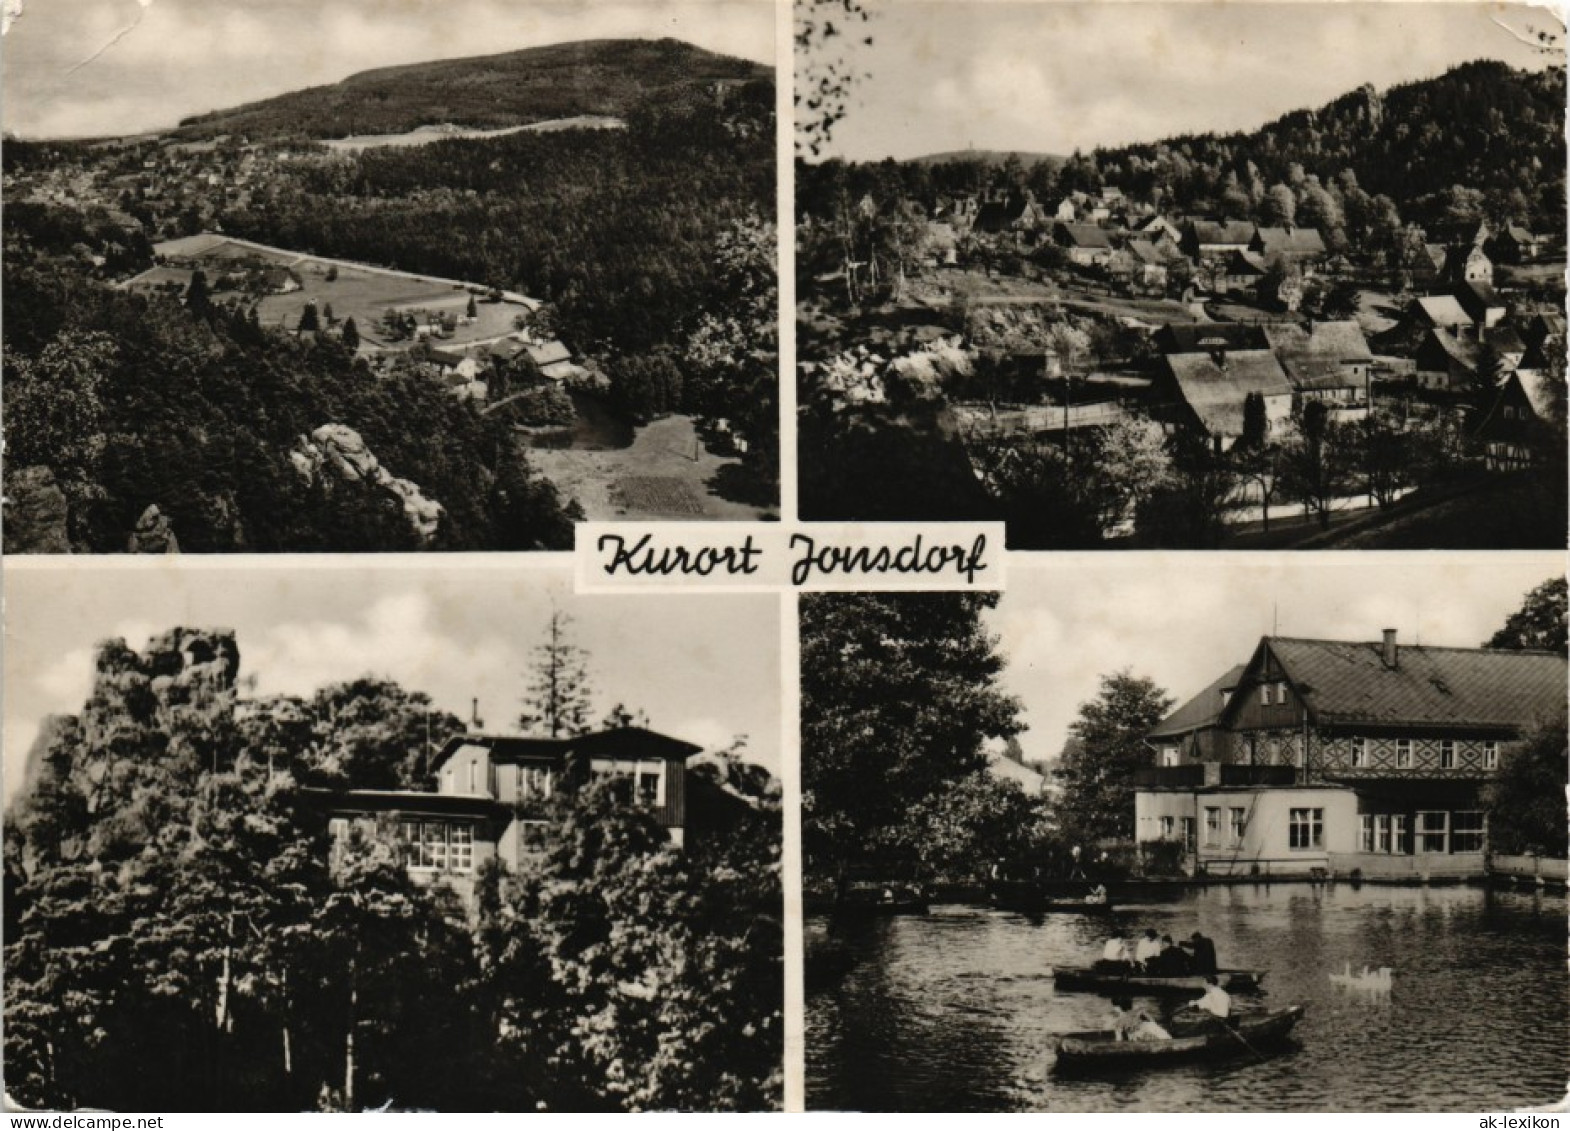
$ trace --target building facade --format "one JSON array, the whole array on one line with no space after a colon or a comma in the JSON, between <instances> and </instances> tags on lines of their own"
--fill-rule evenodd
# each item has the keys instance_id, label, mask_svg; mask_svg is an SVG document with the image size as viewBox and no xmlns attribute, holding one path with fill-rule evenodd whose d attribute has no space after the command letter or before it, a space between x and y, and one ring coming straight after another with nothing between
<instances>
[{"instance_id":1,"label":"building facade","mask_svg":"<svg viewBox=\"0 0 1570 1131\"><path fill-rule=\"evenodd\" d=\"M626 780L631 803L651 810L678 848L684 843L686 820L686 760L702 748L640 727L624 727L571 738L545 738L473 733L452 738L433 759L431 771L438 785L435 791L346 790L317 792L314 799L327 816L333 854L343 853L352 837L392 839L411 877L422 883L444 882L468 900L481 865L494 858L515 869L530 851L529 829L545 824L551 799L602 777Z\"/></svg>"},{"instance_id":2,"label":"building facade","mask_svg":"<svg viewBox=\"0 0 1570 1131\"><path fill-rule=\"evenodd\" d=\"M1136 837L1141 841L1180 840L1194 871L1228 874L1360 874L1373 877L1462 878L1482 875L1487 841L1481 789L1498 770L1503 752L1540 722L1566 714L1567 661L1555 653L1400 645L1395 630L1386 630L1381 641L1364 643L1265 637L1240 672L1235 669L1176 711L1148 737L1157 764L1140 778L1136 795Z\"/></svg>"}]
</instances>

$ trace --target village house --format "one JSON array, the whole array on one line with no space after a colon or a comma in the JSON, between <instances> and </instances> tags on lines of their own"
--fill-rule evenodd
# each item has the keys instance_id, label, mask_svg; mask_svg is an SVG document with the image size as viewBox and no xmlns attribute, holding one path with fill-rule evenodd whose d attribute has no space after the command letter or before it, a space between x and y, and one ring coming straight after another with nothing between
<instances>
[{"instance_id":1,"label":"village house","mask_svg":"<svg viewBox=\"0 0 1570 1131\"><path fill-rule=\"evenodd\" d=\"M1289 224L1281 227L1258 227L1249 245L1248 249L1268 262L1277 258L1294 263L1307 275L1311 275L1315 268L1326 258L1327 250L1318 228L1303 228Z\"/></svg>"},{"instance_id":2,"label":"village house","mask_svg":"<svg viewBox=\"0 0 1570 1131\"><path fill-rule=\"evenodd\" d=\"M1122 248L1114 252L1107 264L1108 272L1137 290L1163 292L1169 279L1167 265L1169 257L1163 247L1147 239L1132 239ZM1168 248L1175 250L1175 246L1168 244Z\"/></svg>"},{"instance_id":3,"label":"village house","mask_svg":"<svg viewBox=\"0 0 1570 1131\"><path fill-rule=\"evenodd\" d=\"M1036 235L1045 224L1044 214L1030 189L1024 191L995 194L981 203L972 228L975 233L987 235L1001 235L1010 234L1021 240Z\"/></svg>"},{"instance_id":4,"label":"village house","mask_svg":"<svg viewBox=\"0 0 1570 1131\"><path fill-rule=\"evenodd\" d=\"M1507 306L1489 282L1467 282L1454 285L1450 292L1475 325L1482 327L1493 327L1506 316Z\"/></svg>"},{"instance_id":5,"label":"village house","mask_svg":"<svg viewBox=\"0 0 1570 1131\"><path fill-rule=\"evenodd\" d=\"M1214 275L1212 289L1219 294L1257 294L1261 282L1268 272L1268 267L1261 257L1249 251L1233 251Z\"/></svg>"},{"instance_id":6,"label":"village house","mask_svg":"<svg viewBox=\"0 0 1570 1131\"><path fill-rule=\"evenodd\" d=\"M1310 321L1306 327L1288 323L1273 324L1263 328L1266 338L1281 364L1297 395L1299 405L1317 401L1331 410L1331 418L1340 422L1366 417L1370 404L1370 387L1373 356L1359 325L1354 319L1334 321Z\"/></svg>"},{"instance_id":7,"label":"village house","mask_svg":"<svg viewBox=\"0 0 1570 1131\"><path fill-rule=\"evenodd\" d=\"M1480 344L1474 334L1466 330L1453 331L1437 328L1427 331L1417 349L1414 359L1417 384L1421 387L1455 392L1466 390L1476 382L1481 358Z\"/></svg>"},{"instance_id":8,"label":"village house","mask_svg":"<svg viewBox=\"0 0 1570 1131\"><path fill-rule=\"evenodd\" d=\"M1563 383L1540 367L1540 354L1529 353L1519 368L1506 375L1490 408L1476 431L1484 446L1486 467L1494 471L1510 471L1531 466L1537 463L1543 450L1544 427L1556 414L1563 415L1565 395Z\"/></svg>"},{"instance_id":9,"label":"village house","mask_svg":"<svg viewBox=\"0 0 1570 1131\"><path fill-rule=\"evenodd\" d=\"M1480 789L1496 774L1506 750L1540 723L1565 717L1567 693L1567 661L1556 653L1406 645L1388 628L1378 642L1351 642L1266 636L1241 670L1233 668L1147 735L1155 764L1136 781L1136 837L1140 842L1177 841L1194 871L1212 874L1321 874L1414 879L1469 878L1482 876L1488 837Z\"/></svg>"},{"instance_id":10,"label":"village house","mask_svg":"<svg viewBox=\"0 0 1570 1131\"><path fill-rule=\"evenodd\" d=\"M1541 251L1542 239L1521 225L1508 224L1487 242L1487 251L1496 262L1510 264L1530 263L1536 259Z\"/></svg>"},{"instance_id":11,"label":"village house","mask_svg":"<svg viewBox=\"0 0 1570 1131\"><path fill-rule=\"evenodd\" d=\"M1481 246L1468 244L1450 246L1440 275L1444 281L1451 283L1484 283L1492 286L1494 273L1493 264Z\"/></svg>"},{"instance_id":12,"label":"village house","mask_svg":"<svg viewBox=\"0 0 1570 1131\"><path fill-rule=\"evenodd\" d=\"M1285 424L1292 412L1293 388L1274 353L1267 349L1230 351L1221 348L1213 351L1165 354L1158 381L1175 407L1178 422L1199 426L1219 453L1228 449L1244 434L1244 403L1249 394L1257 394L1263 401L1267 425L1273 431Z\"/></svg>"},{"instance_id":13,"label":"village house","mask_svg":"<svg viewBox=\"0 0 1570 1131\"><path fill-rule=\"evenodd\" d=\"M1443 244L1425 243L1412 262L1407 265L1411 283L1415 287L1426 287L1436 284L1440 281L1447 253Z\"/></svg>"},{"instance_id":14,"label":"village house","mask_svg":"<svg viewBox=\"0 0 1570 1131\"><path fill-rule=\"evenodd\" d=\"M1180 239L1180 246L1185 254L1197 264L1207 260L1225 259L1235 252L1247 251L1254 237L1255 226L1249 221L1227 221L1223 222L1194 220L1184 224Z\"/></svg>"},{"instance_id":15,"label":"village house","mask_svg":"<svg viewBox=\"0 0 1570 1131\"><path fill-rule=\"evenodd\" d=\"M1438 329L1453 330L1473 327L1474 321L1453 295L1432 295L1415 298L1408 309L1407 317L1410 324L1422 329Z\"/></svg>"},{"instance_id":16,"label":"village house","mask_svg":"<svg viewBox=\"0 0 1570 1131\"><path fill-rule=\"evenodd\" d=\"M1112 258L1113 250L1106 231L1094 224L1058 222L1053 225L1053 241L1065 250L1070 261L1077 265L1085 267L1108 264Z\"/></svg>"},{"instance_id":17,"label":"village house","mask_svg":"<svg viewBox=\"0 0 1570 1131\"><path fill-rule=\"evenodd\" d=\"M683 844L687 813L686 762L702 748L640 727L623 727L572 738L547 738L471 733L451 738L431 762L436 791L390 790L312 790L311 801L326 817L333 858L346 851L352 837L390 840L412 879L421 884L445 883L472 905L476 874L485 862L494 859L513 869L532 849L530 830L546 823L550 799L599 778L625 780L630 803L650 810L678 848Z\"/></svg>"},{"instance_id":18,"label":"village house","mask_svg":"<svg viewBox=\"0 0 1570 1131\"><path fill-rule=\"evenodd\" d=\"M1155 214L1131 226L1131 234L1155 240L1159 240L1164 237L1171 240L1174 245L1181 244L1182 232L1178 227L1165 217L1159 214Z\"/></svg>"}]
</instances>

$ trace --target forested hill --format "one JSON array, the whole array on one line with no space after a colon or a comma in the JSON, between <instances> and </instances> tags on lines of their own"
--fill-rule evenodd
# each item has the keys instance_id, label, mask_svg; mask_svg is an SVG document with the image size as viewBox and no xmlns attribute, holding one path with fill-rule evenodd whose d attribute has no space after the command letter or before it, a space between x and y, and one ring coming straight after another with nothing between
<instances>
[{"instance_id":1,"label":"forested hill","mask_svg":"<svg viewBox=\"0 0 1570 1131\"><path fill-rule=\"evenodd\" d=\"M402 132L426 124L447 123L478 128L501 128L578 115L626 115L654 95L671 96L688 87L772 79L772 67L710 52L673 39L653 40L593 40L553 45L494 55L381 68L354 75L336 84L309 88L269 99L182 120L178 133L191 138L238 132L254 139L273 136L340 137L349 135Z\"/></svg>"},{"instance_id":2,"label":"forested hill","mask_svg":"<svg viewBox=\"0 0 1570 1131\"><path fill-rule=\"evenodd\" d=\"M1364 193L1389 195L1408 219L1443 221L1451 207L1454 186L1485 194L1499 204L1519 193L1506 209L1545 226L1561 227L1564 209L1566 77L1563 66L1529 73L1496 61L1476 61L1459 66L1440 76L1380 91L1367 85L1318 109L1295 111L1250 133L1192 135L1098 151L1091 157L1102 180L1138 194L1160 186L1166 198L1183 207L1209 206L1225 212L1222 196L1231 188L1249 194L1252 180L1268 186L1315 174L1325 183L1349 170Z\"/></svg>"}]
</instances>

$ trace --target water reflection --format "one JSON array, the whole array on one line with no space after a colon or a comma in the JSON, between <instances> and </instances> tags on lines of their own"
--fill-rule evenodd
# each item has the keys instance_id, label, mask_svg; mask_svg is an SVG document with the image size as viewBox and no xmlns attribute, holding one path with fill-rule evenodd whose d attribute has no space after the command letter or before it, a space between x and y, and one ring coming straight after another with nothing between
<instances>
[{"instance_id":1,"label":"water reflection","mask_svg":"<svg viewBox=\"0 0 1570 1131\"><path fill-rule=\"evenodd\" d=\"M1184 938L1196 928L1215 938L1223 965L1268 968L1266 1004L1307 1003L1291 1049L1280 1056L1067 1079L1047 1071L1051 1035L1105 1024L1108 1002L1097 995L1054 993L1051 967L1086 963L1098 951L1107 924L1071 914L1033 917L962 906L937 906L929 916L847 924L808 920L807 1079L809 1107L872 1110L1493 1110L1554 1102L1563 1096L1570 1059L1570 982L1565 969L1566 907L1564 897L1446 888L1349 887L1223 887L1186 891L1180 899L1129 905L1116 922ZM1334 985L1328 975L1365 967L1394 969L1391 992L1371 993Z\"/></svg>"}]
</instances>

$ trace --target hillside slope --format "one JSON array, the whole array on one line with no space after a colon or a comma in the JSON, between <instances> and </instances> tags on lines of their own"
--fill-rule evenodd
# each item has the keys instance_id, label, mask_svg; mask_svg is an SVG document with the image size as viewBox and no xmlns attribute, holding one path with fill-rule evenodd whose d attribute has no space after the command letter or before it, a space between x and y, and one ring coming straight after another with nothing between
<instances>
[{"instance_id":1,"label":"hillside slope","mask_svg":"<svg viewBox=\"0 0 1570 1131\"><path fill-rule=\"evenodd\" d=\"M237 132L252 137L291 135L318 138L401 132L434 122L481 128L498 128L579 115L623 116L654 94L699 85L771 79L773 69L750 61L716 54L673 39L653 40L600 40L566 43L494 55L388 67L353 75L338 84L308 88L269 99L182 120L178 133L189 138Z\"/></svg>"}]
</instances>

